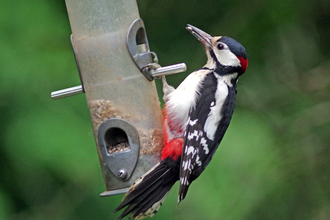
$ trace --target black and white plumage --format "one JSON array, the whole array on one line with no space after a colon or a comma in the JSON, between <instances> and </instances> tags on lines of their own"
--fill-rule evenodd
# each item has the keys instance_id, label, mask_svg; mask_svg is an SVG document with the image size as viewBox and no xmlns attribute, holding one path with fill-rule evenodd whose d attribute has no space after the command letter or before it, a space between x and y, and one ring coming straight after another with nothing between
<instances>
[{"instance_id":1,"label":"black and white plumage","mask_svg":"<svg viewBox=\"0 0 330 220\"><path fill-rule=\"evenodd\" d=\"M185 196L191 182L199 176L210 162L228 127L234 109L236 92L234 84L228 85L222 81L216 78L215 74L211 73L206 75L203 81L195 107L190 110L189 116L181 159L180 176L180 180L179 201L181 201ZM215 93L219 93L219 96L214 96Z\"/></svg>"},{"instance_id":2,"label":"black and white plumage","mask_svg":"<svg viewBox=\"0 0 330 220\"><path fill-rule=\"evenodd\" d=\"M164 147L162 153L162 161L134 183L122 202L116 210L127 207L120 218L131 213L131 218L141 219L155 214L165 199L168 192L175 182L179 180L180 184L178 202L182 201L185 197L191 182L195 180L204 170L210 162L228 127L234 110L236 95L236 84L237 80L246 70L248 64L246 52L243 46L231 38L227 37L213 37L201 30L189 24L187 30L203 43L206 50L208 60L205 66L189 75L176 89L168 85L164 76L162 78L165 104L163 129L164 137Z\"/></svg>"}]
</instances>

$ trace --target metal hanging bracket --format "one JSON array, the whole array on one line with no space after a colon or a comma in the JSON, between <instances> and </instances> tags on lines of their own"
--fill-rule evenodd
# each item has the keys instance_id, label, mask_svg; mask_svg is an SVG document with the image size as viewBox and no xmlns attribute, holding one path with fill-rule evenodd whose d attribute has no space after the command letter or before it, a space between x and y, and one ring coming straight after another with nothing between
<instances>
[{"instance_id":1,"label":"metal hanging bracket","mask_svg":"<svg viewBox=\"0 0 330 220\"><path fill-rule=\"evenodd\" d=\"M186 71L186 64L184 63L177 64L164 67L160 67L156 53L150 51L144 24L142 19L138 18L131 25L127 33L127 47L132 58L136 65L149 81L152 81L155 77L159 77L165 75L173 74ZM152 61L151 55L155 58Z\"/></svg>"},{"instance_id":2,"label":"metal hanging bracket","mask_svg":"<svg viewBox=\"0 0 330 220\"><path fill-rule=\"evenodd\" d=\"M182 72L186 71L187 68L185 63L181 63L168 66L162 67L158 64L158 58L156 53L150 51L144 24L142 19L138 18L131 25L127 33L127 47L130 54L134 62L139 69L149 81L164 75L168 75ZM76 58L75 48L74 44L73 35L71 35L70 38L76 62L79 75L82 85L68 88L61 90L55 91L51 93L51 99L58 99L78 94L84 93L83 81L82 81L79 64ZM155 58L152 61L151 55Z\"/></svg>"}]
</instances>

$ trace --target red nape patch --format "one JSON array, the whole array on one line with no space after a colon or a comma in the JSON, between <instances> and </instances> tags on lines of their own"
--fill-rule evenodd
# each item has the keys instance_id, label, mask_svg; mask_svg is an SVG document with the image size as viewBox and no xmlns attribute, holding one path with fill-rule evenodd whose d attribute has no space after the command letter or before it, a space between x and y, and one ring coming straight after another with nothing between
<instances>
[{"instance_id":1,"label":"red nape patch","mask_svg":"<svg viewBox=\"0 0 330 220\"><path fill-rule=\"evenodd\" d=\"M240 60L242 71L245 72L248 66L248 59L244 59L243 57L238 57L239 61Z\"/></svg>"},{"instance_id":2,"label":"red nape patch","mask_svg":"<svg viewBox=\"0 0 330 220\"><path fill-rule=\"evenodd\" d=\"M162 155L161 159L163 160L168 157L170 157L175 161L181 156L183 143L183 139L181 138L177 138L172 140L166 144L165 145L162 151Z\"/></svg>"}]
</instances>

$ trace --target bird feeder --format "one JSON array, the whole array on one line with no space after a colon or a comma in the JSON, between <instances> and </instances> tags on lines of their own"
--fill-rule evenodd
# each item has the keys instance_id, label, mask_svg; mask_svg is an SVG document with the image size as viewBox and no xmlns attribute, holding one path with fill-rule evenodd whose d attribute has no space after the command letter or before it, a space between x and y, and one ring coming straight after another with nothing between
<instances>
[{"instance_id":1,"label":"bird feeder","mask_svg":"<svg viewBox=\"0 0 330 220\"><path fill-rule=\"evenodd\" d=\"M50 95L55 99L65 97L81 93L85 93L90 114L97 149L105 184L106 190L101 196L108 196L127 192L129 187L134 181L145 173L159 161L163 143L162 124L162 115L159 100L153 78L160 76L185 71L186 67L184 63L165 67L161 67L157 64L158 60L157 55L150 51L144 24L139 15L136 0L127 0L123 1L117 0L65 0L72 30L71 41L82 85L54 92Z\"/></svg>"}]
</instances>

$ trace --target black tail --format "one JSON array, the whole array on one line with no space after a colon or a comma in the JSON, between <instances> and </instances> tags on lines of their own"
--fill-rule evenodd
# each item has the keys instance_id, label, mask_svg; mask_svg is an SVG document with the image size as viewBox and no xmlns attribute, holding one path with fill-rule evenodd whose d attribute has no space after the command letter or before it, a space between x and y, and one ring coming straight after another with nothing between
<instances>
[{"instance_id":1,"label":"black tail","mask_svg":"<svg viewBox=\"0 0 330 220\"><path fill-rule=\"evenodd\" d=\"M134 218L138 217L140 219L144 218L148 216L153 216L158 210L162 204L166 197L169 191L176 181L179 180L179 166L180 160L176 161L171 160L170 158L166 158L155 166L145 174L133 183L120 205L113 211L116 212L121 209L127 206L125 210L118 219L121 219L127 215L131 214L129 218Z\"/></svg>"}]
</instances>

